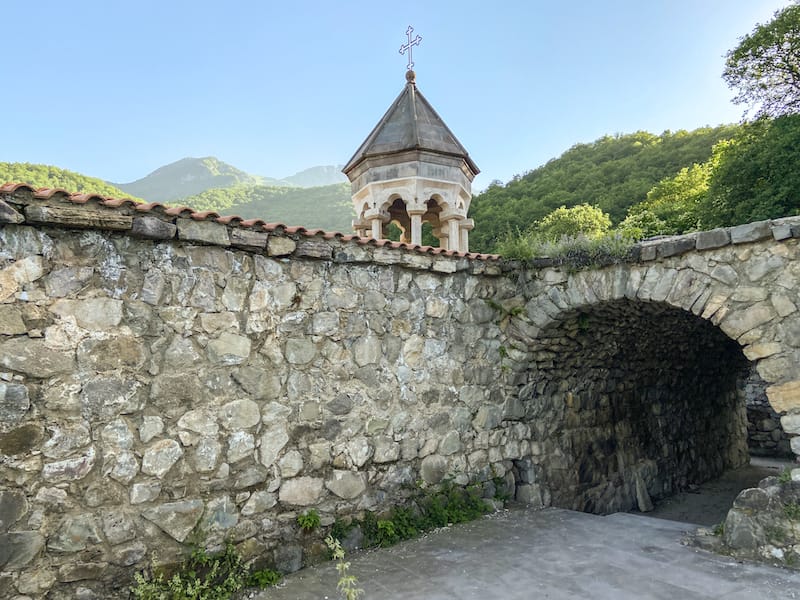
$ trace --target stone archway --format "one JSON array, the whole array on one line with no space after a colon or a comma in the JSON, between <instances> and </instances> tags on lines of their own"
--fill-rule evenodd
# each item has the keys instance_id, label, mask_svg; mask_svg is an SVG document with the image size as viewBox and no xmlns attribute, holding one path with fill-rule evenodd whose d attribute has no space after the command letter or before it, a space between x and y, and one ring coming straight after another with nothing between
<instances>
[{"instance_id":1,"label":"stone archway","mask_svg":"<svg viewBox=\"0 0 800 600\"><path fill-rule=\"evenodd\" d=\"M796 408L800 391L797 371L800 322L797 309L788 292L796 286L793 272L780 272L785 259L776 259L773 245L738 251L727 249L646 263L624 264L573 273L554 267L527 272L520 282L527 291L526 324L511 331L512 339L526 349L531 370L520 392L542 460L533 455L533 475L542 486L543 499L551 495L553 504L595 512L623 511L705 479L747 460L743 381L756 372L773 408L779 412Z\"/></svg>"},{"instance_id":2,"label":"stone archway","mask_svg":"<svg viewBox=\"0 0 800 600\"><path fill-rule=\"evenodd\" d=\"M739 382L747 377L749 362L735 343L712 324L688 312L664 304L621 299L566 312L541 331L532 347L531 379L520 395L548 456L558 457L541 463L540 477L550 491L553 505L596 513L607 513L647 507L652 499L668 496L748 462L745 409Z\"/></svg>"}]
</instances>

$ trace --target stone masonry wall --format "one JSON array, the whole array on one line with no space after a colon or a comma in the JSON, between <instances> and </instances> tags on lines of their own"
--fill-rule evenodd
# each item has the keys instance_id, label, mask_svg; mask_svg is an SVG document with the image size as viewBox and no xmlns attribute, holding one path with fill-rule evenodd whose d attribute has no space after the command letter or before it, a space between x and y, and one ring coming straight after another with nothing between
<instances>
[{"instance_id":1,"label":"stone masonry wall","mask_svg":"<svg viewBox=\"0 0 800 600\"><path fill-rule=\"evenodd\" d=\"M483 301L511 283L502 277L417 271L393 265L278 258L212 246L161 243L100 232L9 226L0 229L0 246L5 264L0 313L0 397L0 558L2 595L51 593L51 597L70 597L76 587L101 580L112 586L128 586L133 568L142 568L155 550L159 560L174 561L191 532L199 529L209 547L231 538L245 554L289 572L301 566L304 552L295 516L314 506L329 525L337 515L385 509L399 502L419 478L432 485L448 474L463 483L504 474L504 460L521 458L529 452L529 429L520 423L501 423L503 395L496 384L504 378L497 361L501 332L493 310ZM498 419L483 408L487 401L497 405Z\"/></svg>"},{"instance_id":2,"label":"stone masonry wall","mask_svg":"<svg viewBox=\"0 0 800 600\"><path fill-rule=\"evenodd\" d=\"M800 340L796 291L800 274L797 241L782 223L753 224L748 238L735 230L712 233L720 243L704 248L702 234L690 239L639 247L630 262L580 270L546 261L532 266L359 243L310 234L251 230L209 215L56 199L42 201L25 193L6 196L0 209L0 347L0 596L61 597L123 595L133 572L152 560L174 562L197 531L210 547L231 539L244 556L291 572L319 550L299 532L295 516L314 506L328 526L337 518L398 505L419 482L428 487L448 478L537 505L555 504L598 512L628 509L695 483L745 460L745 424L741 380L754 366L788 433L800 432Z\"/></svg>"}]
</instances>

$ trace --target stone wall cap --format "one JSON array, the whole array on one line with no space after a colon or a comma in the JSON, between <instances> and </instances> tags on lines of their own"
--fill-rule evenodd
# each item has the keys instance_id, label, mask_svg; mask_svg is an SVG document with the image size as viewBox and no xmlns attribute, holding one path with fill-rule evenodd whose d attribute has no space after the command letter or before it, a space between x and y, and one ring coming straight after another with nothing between
<instances>
[{"instance_id":1,"label":"stone wall cap","mask_svg":"<svg viewBox=\"0 0 800 600\"><path fill-rule=\"evenodd\" d=\"M160 203L142 203L129 198L113 198L92 194L74 193L58 188L35 188L23 183L7 183L0 186L0 199L11 205L27 205L43 202L49 205L65 204L83 206L89 211L93 209L116 211L125 216L136 216L144 214L176 225L180 222L209 222L235 229L241 228L273 235L286 235L296 240L318 238L362 246L382 248L388 250L410 252L432 256L483 261L498 261L502 258L496 254L451 251L441 248L367 238L335 231L286 225L278 222L268 222L261 219L244 219L235 215L221 215L214 211L198 211L186 206L170 206ZM217 243L211 238L200 241L225 245L234 245L230 240L225 243L225 236L220 236ZM64 226L64 224L53 222L52 226Z\"/></svg>"}]
</instances>

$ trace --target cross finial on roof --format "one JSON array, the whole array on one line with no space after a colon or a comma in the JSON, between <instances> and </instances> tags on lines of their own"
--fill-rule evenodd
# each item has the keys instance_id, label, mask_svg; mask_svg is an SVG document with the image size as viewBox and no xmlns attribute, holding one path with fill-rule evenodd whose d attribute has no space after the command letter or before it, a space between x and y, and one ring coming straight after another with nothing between
<instances>
[{"instance_id":1,"label":"cross finial on roof","mask_svg":"<svg viewBox=\"0 0 800 600\"><path fill-rule=\"evenodd\" d=\"M412 34L414 30L412 26L409 26L406 32L408 39L407 43L402 45L399 50L399 54L405 54L406 50L408 51L408 59L407 70L412 71L414 64L412 57L412 50L414 45L419 45L422 40L421 36L417 35L413 40L412 38Z\"/></svg>"}]
</instances>

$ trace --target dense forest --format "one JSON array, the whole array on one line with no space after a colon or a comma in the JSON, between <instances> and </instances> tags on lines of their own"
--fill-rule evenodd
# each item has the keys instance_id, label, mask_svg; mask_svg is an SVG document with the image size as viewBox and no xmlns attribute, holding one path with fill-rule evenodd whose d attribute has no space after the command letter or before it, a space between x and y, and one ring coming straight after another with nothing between
<instances>
[{"instance_id":1,"label":"dense forest","mask_svg":"<svg viewBox=\"0 0 800 600\"><path fill-rule=\"evenodd\" d=\"M16 163L0 162L0 183L25 183L34 188L60 188L75 193L89 193L109 197L119 198L130 197L126 193L102 180L52 166L26 163Z\"/></svg>"},{"instance_id":2,"label":"dense forest","mask_svg":"<svg viewBox=\"0 0 800 600\"><path fill-rule=\"evenodd\" d=\"M470 214L477 224L470 238L470 247L480 251L495 251L498 243L511 231L524 230L562 205L568 208L584 204L595 206L606 212L615 225L626 217L628 208L645 200L649 191L661 180L675 175L683 168L708 160L716 143L735 134L737 126L721 126L691 131L664 132L660 135L640 131L632 134L603 137L591 143L575 145L559 157L534 170L503 185L495 181L487 190L473 197Z\"/></svg>"},{"instance_id":3,"label":"dense forest","mask_svg":"<svg viewBox=\"0 0 800 600\"><path fill-rule=\"evenodd\" d=\"M495 183L473 199L471 215L478 224L471 237L471 250L517 255L520 238L529 238L533 242L553 242L564 236L582 235L592 237L614 234L635 240L657 235L671 235L800 213L800 115L788 114L772 118L764 116L752 122L689 132L666 133L656 136L643 132L600 139L590 144L580 144L539 168L504 185Z\"/></svg>"}]
</instances>

